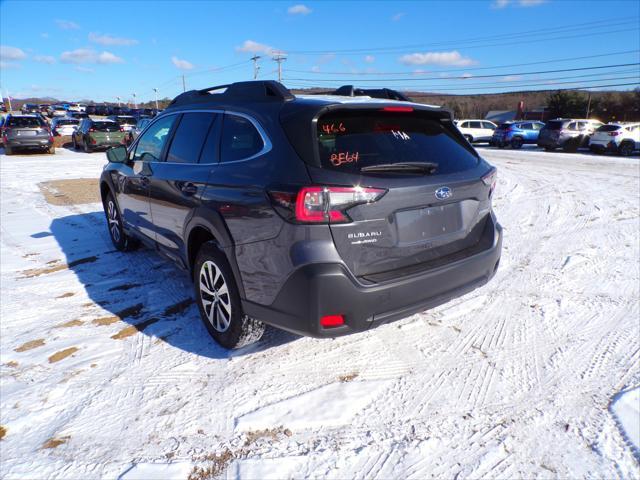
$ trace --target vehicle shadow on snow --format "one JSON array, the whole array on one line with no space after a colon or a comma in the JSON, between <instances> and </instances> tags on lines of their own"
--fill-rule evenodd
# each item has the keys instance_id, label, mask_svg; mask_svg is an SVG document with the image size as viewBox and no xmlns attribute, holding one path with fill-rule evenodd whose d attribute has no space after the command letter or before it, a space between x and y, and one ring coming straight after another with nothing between
<instances>
[{"instance_id":1,"label":"vehicle shadow on snow","mask_svg":"<svg viewBox=\"0 0 640 480\"><path fill-rule=\"evenodd\" d=\"M229 351L217 345L209 335L202 323L194 297L193 286L188 273L180 269L154 251L143 247L133 252L118 252L112 245L105 223L102 211L56 218L50 223L50 230L65 255L65 266L75 273L92 302L84 305L86 316L95 317L85 323L96 327L96 334L109 334L114 341L127 341L127 338L140 333L154 337L184 351L208 358L221 359L255 353L294 341L299 336L273 328L267 328L263 337L260 341L237 350ZM95 315L95 304L110 312L105 316ZM121 320L119 331L106 330L107 325L115 324ZM51 271L60 270L59 265L52 265ZM39 273L47 273L47 266Z\"/></svg>"}]
</instances>

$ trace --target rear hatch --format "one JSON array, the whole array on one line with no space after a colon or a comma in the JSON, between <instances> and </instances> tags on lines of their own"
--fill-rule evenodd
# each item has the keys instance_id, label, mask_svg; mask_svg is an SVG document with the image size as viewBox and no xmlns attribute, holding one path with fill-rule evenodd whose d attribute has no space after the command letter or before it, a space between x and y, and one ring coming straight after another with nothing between
<instances>
[{"instance_id":1,"label":"rear hatch","mask_svg":"<svg viewBox=\"0 0 640 480\"><path fill-rule=\"evenodd\" d=\"M93 144L100 145L115 145L123 142L125 137L125 133L121 131L120 125L112 121L94 121L89 132L89 136L94 140Z\"/></svg>"},{"instance_id":2,"label":"rear hatch","mask_svg":"<svg viewBox=\"0 0 640 480\"><path fill-rule=\"evenodd\" d=\"M603 142L607 143L610 141L615 140L615 138L618 134L611 135L612 132L616 132L622 129L622 127L615 125L603 125L597 129L591 137L591 142Z\"/></svg>"},{"instance_id":3,"label":"rear hatch","mask_svg":"<svg viewBox=\"0 0 640 480\"><path fill-rule=\"evenodd\" d=\"M479 244L490 210L491 180L496 176L482 177L495 172L467 143L445 113L402 107L332 110L317 120L317 151L320 167L308 166L312 181L319 185L330 185L372 189L377 199L347 209L342 223L331 220L330 229L338 252L353 274L366 280L377 281L401 276L422 267L426 268L461 251L472 249Z\"/></svg>"},{"instance_id":4,"label":"rear hatch","mask_svg":"<svg viewBox=\"0 0 640 480\"><path fill-rule=\"evenodd\" d=\"M25 140L33 139L39 137L49 137L49 132L43 120L36 117L18 117L14 116L10 118L5 126L6 135L8 139Z\"/></svg>"},{"instance_id":5,"label":"rear hatch","mask_svg":"<svg viewBox=\"0 0 640 480\"><path fill-rule=\"evenodd\" d=\"M558 139L563 128L568 122L563 120L552 120L547 122L541 130L539 134L539 140L552 140L554 141Z\"/></svg>"}]
</instances>

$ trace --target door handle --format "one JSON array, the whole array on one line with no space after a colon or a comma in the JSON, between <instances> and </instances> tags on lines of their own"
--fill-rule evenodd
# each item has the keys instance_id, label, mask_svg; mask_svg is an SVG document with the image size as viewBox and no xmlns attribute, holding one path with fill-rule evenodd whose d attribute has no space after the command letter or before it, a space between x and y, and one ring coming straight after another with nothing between
<instances>
[{"instance_id":1,"label":"door handle","mask_svg":"<svg viewBox=\"0 0 640 480\"><path fill-rule=\"evenodd\" d=\"M183 194L188 195L193 195L198 192L197 186L192 183L188 182L189 183L180 183L179 188Z\"/></svg>"}]
</instances>

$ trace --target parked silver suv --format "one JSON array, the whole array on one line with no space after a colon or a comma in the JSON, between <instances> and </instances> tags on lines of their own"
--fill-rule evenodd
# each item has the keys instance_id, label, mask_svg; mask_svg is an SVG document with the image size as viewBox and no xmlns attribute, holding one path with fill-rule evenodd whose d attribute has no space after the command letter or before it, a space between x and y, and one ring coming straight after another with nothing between
<instances>
[{"instance_id":1,"label":"parked silver suv","mask_svg":"<svg viewBox=\"0 0 640 480\"><path fill-rule=\"evenodd\" d=\"M598 120L590 119L555 119L547 122L544 127L540 132L537 143L539 147L543 147L546 151L551 151L557 148L562 147L564 151L570 152L574 152L583 147L588 147L590 137L603 123Z\"/></svg>"}]
</instances>

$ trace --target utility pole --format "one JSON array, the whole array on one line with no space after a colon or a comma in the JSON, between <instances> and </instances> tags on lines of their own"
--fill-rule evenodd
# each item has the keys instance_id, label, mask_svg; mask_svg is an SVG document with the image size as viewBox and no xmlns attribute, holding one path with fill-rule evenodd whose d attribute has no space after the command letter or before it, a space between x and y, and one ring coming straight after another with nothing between
<instances>
[{"instance_id":1,"label":"utility pole","mask_svg":"<svg viewBox=\"0 0 640 480\"><path fill-rule=\"evenodd\" d=\"M8 90L5 92L7 93L7 97L9 105L9 112L13 111L12 110L11 97Z\"/></svg>"},{"instance_id":2,"label":"utility pole","mask_svg":"<svg viewBox=\"0 0 640 480\"><path fill-rule=\"evenodd\" d=\"M153 90L155 93L155 102L156 110L158 110L158 90L157 88L153 88Z\"/></svg>"},{"instance_id":3,"label":"utility pole","mask_svg":"<svg viewBox=\"0 0 640 480\"><path fill-rule=\"evenodd\" d=\"M136 97L136 93L134 93L136 92L132 93L134 105L134 109L137 109Z\"/></svg>"},{"instance_id":4,"label":"utility pole","mask_svg":"<svg viewBox=\"0 0 640 480\"><path fill-rule=\"evenodd\" d=\"M183 92L186 92L186 88L185 77L183 73L182 78Z\"/></svg>"},{"instance_id":5,"label":"utility pole","mask_svg":"<svg viewBox=\"0 0 640 480\"><path fill-rule=\"evenodd\" d=\"M278 62L278 81L281 82L282 80L282 62L286 60L286 55L285 55L281 53L276 53L272 58L277 64Z\"/></svg>"},{"instance_id":6,"label":"utility pole","mask_svg":"<svg viewBox=\"0 0 640 480\"><path fill-rule=\"evenodd\" d=\"M254 65L254 72L253 79L256 80L260 69L257 62L261 57L257 55L255 55L250 59L253 61Z\"/></svg>"},{"instance_id":7,"label":"utility pole","mask_svg":"<svg viewBox=\"0 0 640 480\"><path fill-rule=\"evenodd\" d=\"M586 114L586 118L589 119L590 110L591 98L591 92L589 92L588 97L588 101Z\"/></svg>"},{"instance_id":8,"label":"utility pole","mask_svg":"<svg viewBox=\"0 0 640 480\"><path fill-rule=\"evenodd\" d=\"M116 97L118 104L119 108L121 106L120 103L121 98L120 96L116 96Z\"/></svg>"}]
</instances>

